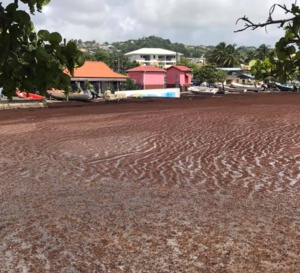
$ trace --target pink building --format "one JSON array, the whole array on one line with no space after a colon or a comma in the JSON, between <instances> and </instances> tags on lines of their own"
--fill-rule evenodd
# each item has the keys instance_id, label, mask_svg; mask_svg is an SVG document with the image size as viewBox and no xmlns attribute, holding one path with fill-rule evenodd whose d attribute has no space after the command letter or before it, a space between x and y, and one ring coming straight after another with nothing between
<instances>
[{"instance_id":1,"label":"pink building","mask_svg":"<svg viewBox=\"0 0 300 273\"><path fill-rule=\"evenodd\" d=\"M127 70L128 77L136 82L140 89L160 89L165 87L165 75L166 71L162 69L156 67L150 66L140 66Z\"/></svg>"},{"instance_id":2,"label":"pink building","mask_svg":"<svg viewBox=\"0 0 300 273\"><path fill-rule=\"evenodd\" d=\"M180 87L181 91L187 90L187 89L191 84L191 69L185 66L172 66L166 69L166 84L167 88L178 87L176 88Z\"/></svg>"}]
</instances>

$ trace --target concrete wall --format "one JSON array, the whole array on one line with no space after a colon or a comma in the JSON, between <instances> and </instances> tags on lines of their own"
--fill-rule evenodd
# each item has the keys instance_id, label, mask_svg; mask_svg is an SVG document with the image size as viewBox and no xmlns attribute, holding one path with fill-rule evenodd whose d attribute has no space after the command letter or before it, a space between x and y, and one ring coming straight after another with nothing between
<instances>
[{"instance_id":1,"label":"concrete wall","mask_svg":"<svg viewBox=\"0 0 300 273\"><path fill-rule=\"evenodd\" d=\"M0 104L0 110L18 109L27 108L43 108L47 107L46 101L21 101L15 102L1 101Z\"/></svg>"}]
</instances>

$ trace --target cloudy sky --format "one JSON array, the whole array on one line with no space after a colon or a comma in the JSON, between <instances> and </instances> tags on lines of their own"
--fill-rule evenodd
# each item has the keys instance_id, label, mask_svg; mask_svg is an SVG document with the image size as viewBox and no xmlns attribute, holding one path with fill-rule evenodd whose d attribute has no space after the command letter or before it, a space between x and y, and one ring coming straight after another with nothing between
<instances>
[{"instance_id":1,"label":"cloudy sky","mask_svg":"<svg viewBox=\"0 0 300 273\"><path fill-rule=\"evenodd\" d=\"M221 42L234 43L238 46L258 46L264 43L273 47L275 43L283 34L283 30L274 26L264 29L250 30L237 33L233 32L244 26L243 22L236 24L237 19L245 15L255 22L265 22L268 17L269 9L274 3L285 4L289 7L296 0L124 0L51 0L50 4L44 8L42 13L36 13L32 18L37 30L42 29L47 29L52 32L57 30L65 39L80 39L84 41L94 40L98 43L124 41L131 39L136 39L153 35L188 45L216 45ZM286 17L281 9L277 8L273 19ZM13 0L1 0L4 6Z\"/></svg>"}]
</instances>

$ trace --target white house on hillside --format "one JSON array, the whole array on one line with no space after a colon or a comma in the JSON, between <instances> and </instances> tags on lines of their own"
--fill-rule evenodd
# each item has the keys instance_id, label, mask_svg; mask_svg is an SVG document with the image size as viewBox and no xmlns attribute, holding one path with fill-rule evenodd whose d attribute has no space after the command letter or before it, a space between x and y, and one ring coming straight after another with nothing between
<instances>
[{"instance_id":1,"label":"white house on hillside","mask_svg":"<svg viewBox=\"0 0 300 273\"><path fill-rule=\"evenodd\" d=\"M129 61L135 61L139 63L142 65L153 66L161 68L166 68L177 64L183 54L181 53L176 52L159 48L142 48L125 54L129 59Z\"/></svg>"}]
</instances>

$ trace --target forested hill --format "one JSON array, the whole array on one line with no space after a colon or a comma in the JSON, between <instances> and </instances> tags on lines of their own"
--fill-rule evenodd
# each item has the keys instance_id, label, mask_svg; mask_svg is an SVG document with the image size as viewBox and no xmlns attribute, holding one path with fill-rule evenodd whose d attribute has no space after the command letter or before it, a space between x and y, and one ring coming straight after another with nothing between
<instances>
[{"instance_id":1,"label":"forested hill","mask_svg":"<svg viewBox=\"0 0 300 273\"><path fill-rule=\"evenodd\" d=\"M95 41L90 41L74 40L77 44L80 49L84 49L85 53L93 55L98 51L107 51L111 54L124 54L136 50L143 48L160 48L169 50L181 53L187 58L199 58L203 56L207 57L209 53L215 49L217 45L188 45L181 43L176 42L174 43L168 39L164 39L160 37L154 36L150 36L137 39L131 39L126 41L109 43L105 42L102 44L98 43ZM253 59L253 57L257 52L258 49L271 49L266 45L262 45L262 48L258 48L251 46L245 46L231 45L238 50L240 55L245 57L243 59Z\"/></svg>"},{"instance_id":2,"label":"forested hill","mask_svg":"<svg viewBox=\"0 0 300 273\"><path fill-rule=\"evenodd\" d=\"M145 37L135 40L130 40L122 42L115 42L111 44L122 53L126 53L132 51L142 48L161 48L171 50L177 52L183 53L185 57L200 57L206 53L209 49L214 47L208 46L189 46L182 43L176 43L178 42L173 43L168 39L164 39L159 37L153 36Z\"/></svg>"}]
</instances>

